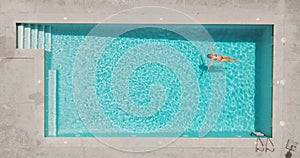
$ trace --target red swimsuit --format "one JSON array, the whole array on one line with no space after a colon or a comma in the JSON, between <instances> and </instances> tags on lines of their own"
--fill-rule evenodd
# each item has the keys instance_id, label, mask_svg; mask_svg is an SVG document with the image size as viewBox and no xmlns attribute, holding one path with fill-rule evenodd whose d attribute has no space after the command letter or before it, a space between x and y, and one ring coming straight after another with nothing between
<instances>
[{"instance_id":1,"label":"red swimsuit","mask_svg":"<svg viewBox=\"0 0 300 158\"><path fill-rule=\"evenodd\" d=\"M222 61L224 58L221 54L220 57ZM219 56L216 54L213 55L217 58ZM215 60L217 60L216 58Z\"/></svg>"}]
</instances>

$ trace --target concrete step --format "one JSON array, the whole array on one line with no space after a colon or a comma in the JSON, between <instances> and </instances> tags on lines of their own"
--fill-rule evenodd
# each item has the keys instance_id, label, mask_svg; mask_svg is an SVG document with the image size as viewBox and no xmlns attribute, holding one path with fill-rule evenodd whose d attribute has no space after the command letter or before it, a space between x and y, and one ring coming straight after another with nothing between
<instances>
[{"instance_id":1,"label":"concrete step","mask_svg":"<svg viewBox=\"0 0 300 158\"><path fill-rule=\"evenodd\" d=\"M25 49L29 49L30 48L31 38L31 24L25 24L24 27L24 47Z\"/></svg>"},{"instance_id":2,"label":"concrete step","mask_svg":"<svg viewBox=\"0 0 300 158\"><path fill-rule=\"evenodd\" d=\"M17 32L18 30L17 35L17 48L21 48L20 49L24 48L23 44L24 40L24 36L23 38L24 32L24 25L22 24L18 24L17 27Z\"/></svg>"}]
</instances>

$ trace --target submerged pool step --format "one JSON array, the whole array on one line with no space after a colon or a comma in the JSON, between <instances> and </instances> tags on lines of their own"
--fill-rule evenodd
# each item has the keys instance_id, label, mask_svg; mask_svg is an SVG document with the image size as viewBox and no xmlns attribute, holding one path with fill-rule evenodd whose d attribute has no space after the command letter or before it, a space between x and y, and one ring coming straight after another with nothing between
<instances>
[{"instance_id":1,"label":"submerged pool step","mask_svg":"<svg viewBox=\"0 0 300 158\"><path fill-rule=\"evenodd\" d=\"M38 44L37 48L42 49L44 49L44 30L45 26L43 25L39 25L38 28L38 38L37 42L38 40Z\"/></svg>"},{"instance_id":2,"label":"submerged pool step","mask_svg":"<svg viewBox=\"0 0 300 158\"><path fill-rule=\"evenodd\" d=\"M37 24L18 24L17 27L17 48L22 49L45 49L45 51L51 51L51 26L47 25Z\"/></svg>"},{"instance_id":3,"label":"submerged pool step","mask_svg":"<svg viewBox=\"0 0 300 158\"><path fill-rule=\"evenodd\" d=\"M57 70L48 70L48 135L51 136L56 136L56 101L56 96L57 86L56 88L57 83L56 78L57 80Z\"/></svg>"},{"instance_id":4,"label":"submerged pool step","mask_svg":"<svg viewBox=\"0 0 300 158\"><path fill-rule=\"evenodd\" d=\"M44 47L46 51L50 51L51 49L51 26L45 26L44 30L45 32L45 37L44 35L45 41L45 47Z\"/></svg>"},{"instance_id":5,"label":"submerged pool step","mask_svg":"<svg viewBox=\"0 0 300 158\"><path fill-rule=\"evenodd\" d=\"M38 40L37 42L38 38L38 25L36 24L32 24L31 27L31 48L36 49L37 48L37 44Z\"/></svg>"}]
</instances>

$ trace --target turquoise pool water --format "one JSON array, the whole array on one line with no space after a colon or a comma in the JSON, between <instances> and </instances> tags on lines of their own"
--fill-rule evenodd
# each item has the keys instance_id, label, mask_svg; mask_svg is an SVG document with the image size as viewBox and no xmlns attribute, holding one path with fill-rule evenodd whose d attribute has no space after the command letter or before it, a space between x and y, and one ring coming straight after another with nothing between
<instances>
[{"instance_id":1,"label":"turquoise pool water","mask_svg":"<svg viewBox=\"0 0 300 158\"><path fill-rule=\"evenodd\" d=\"M183 137L199 137L199 132L206 120L208 113L210 103L215 100L222 100L220 112L206 137L249 137L249 133L255 130L255 65L257 46L257 37L250 37L255 30L238 31L232 32L233 28L226 32L226 25L204 25L215 41L199 40L195 39L191 41L174 32L151 26L143 27L126 32L116 38L106 33L102 36L93 36L87 34L95 25L55 24L51 26L51 51L46 51L45 59L46 95L46 105L49 99L49 70L56 70L56 115L55 136L134 136L173 136L172 131L164 130L163 134L156 131L177 123L180 129L187 127L181 135ZM185 113L187 117L174 123L175 118L182 109L182 97L187 90L183 88L183 82L176 69L176 65L184 70L192 72L196 84L190 86L190 91L196 90L200 95L195 99L197 103L190 112ZM78 76L77 72L79 58L87 57L79 54L85 49L87 37L94 42L87 47L95 47L84 53L99 54L97 58L88 59L91 63L82 64L78 67L84 67L93 63L93 80L86 80L84 76ZM95 90L97 104L93 105L79 104L87 107L80 107L78 102L96 98L88 98L86 94L79 98L74 93L76 85L74 79L90 83ZM213 64L211 71L207 71L207 65L209 61L206 57L209 52L208 41L216 53L238 58L238 62L221 64L217 62ZM212 75L219 73L224 75L224 82L218 83L217 88L224 88L223 98L215 98ZM125 74L128 85L123 88L129 93L116 97L123 89L115 85ZM53 136L49 134L49 121L46 120L46 135ZM173 67L156 61L168 61ZM104 49L97 49L104 43L108 44ZM46 112L46 119L53 116ZM189 27L187 24L179 27ZM169 59L178 57L183 59ZM88 87L80 87L84 90ZM239 31L243 33L234 34ZM177 55L172 55L175 51ZM143 60L147 62L139 62Z\"/></svg>"}]
</instances>

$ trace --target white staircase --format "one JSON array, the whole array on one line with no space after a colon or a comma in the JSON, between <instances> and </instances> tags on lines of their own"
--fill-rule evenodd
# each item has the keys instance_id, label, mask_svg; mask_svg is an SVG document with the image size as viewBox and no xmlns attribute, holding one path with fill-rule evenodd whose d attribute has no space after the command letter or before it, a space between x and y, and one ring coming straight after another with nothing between
<instances>
[{"instance_id":1,"label":"white staircase","mask_svg":"<svg viewBox=\"0 0 300 158\"><path fill-rule=\"evenodd\" d=\"M34 24L24 23L22 24L17 24L17 44L16 48L19 49L45 49L43 50L47 52L51 52L51 27L50 25L38 24ZM57 130L57 109L56 105L57 99L57 70L50 69L49 71L48 69L48 82L46 79L45 82L47 82L48 88L47 92L45 94L48 100L47 105L49 106L45 109L47 113L47 118L45 118L49 121L47 122L48 136L56 136Z\"/></svg>"},{"instance_id":2,"label":"white staircase","mask_svg":"<svg viewBox=\"0 0 300 158\"><path fill-rule=\"evenodd\" d=\"M40 24L18 24L17 27L17 48L20 49L45 49L45 51L51 51L51 26Z\"/></svg>"}]
</instances>

